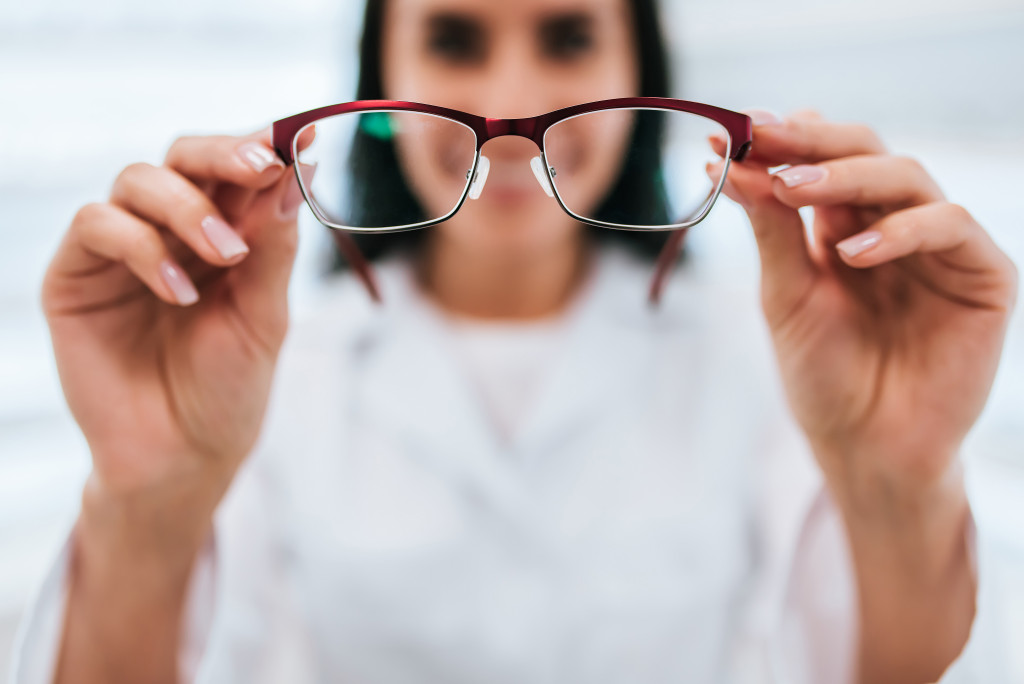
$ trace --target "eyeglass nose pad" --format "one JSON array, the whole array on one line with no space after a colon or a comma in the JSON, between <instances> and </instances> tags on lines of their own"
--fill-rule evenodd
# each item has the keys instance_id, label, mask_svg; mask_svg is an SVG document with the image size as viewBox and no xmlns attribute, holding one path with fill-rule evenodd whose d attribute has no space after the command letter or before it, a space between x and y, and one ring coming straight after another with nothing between
<instances>
[{"instance_id":1,"label":"eyeglass nose pad","mask_svg":"<svg viewBox=\"0 0 1024 684\"><path fill-rule=\"evenodd\" d=\"M488 176L490 165L489 159L485 155L480 155L479 161L477 165L477 169L473 176L468 195L470 199L478 199L483 191Z\"/></svg>"},{"instance_id":2,"label":"eyeglass nose pad","mask_svg":"<svg viewBox=\"0 0 1024 684\"><path fill-rule=\"evenodd\" d=\"M542 188L549 197L554 197L554 193L542 159L539 155L531 159L530 165L535 177L540 184Z\"/></svg>"}]
</instances>

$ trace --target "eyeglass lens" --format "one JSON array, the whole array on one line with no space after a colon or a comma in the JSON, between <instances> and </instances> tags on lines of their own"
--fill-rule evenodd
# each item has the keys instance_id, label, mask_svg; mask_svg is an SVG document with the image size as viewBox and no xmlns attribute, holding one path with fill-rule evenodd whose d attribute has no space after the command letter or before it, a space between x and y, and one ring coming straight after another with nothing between
<instances>
[{"instance_id":1,"label":"eyeglass lens","mask_svg":"<svg viewBox=\"0 0 1024 684\"><path fill-rule=\"evenodd\" d=\"M586 220L629 227L654 227L684 224L699 218L713 201L717 187L705 172L706 162L719 160L708 142L708 136L717 135L728 142L728 131L714 120L686 112L661 109L611 109L584 114L555 123L545 134L544 149L554 188L564 207L571 213ZM609 195L619 195L611 202Z\"/></svg>"},{"instance_id":2,"label":"eyeglass lens","mask_svg":"<svg viewBox=\"0 0 1024 684\"><path fill-rule=\"evenodd\" d=\"M445 217L456 209L469 183L476 153L476 135L471 128L453 120L425 113L397 111L372 111L336 115L315 121L316 136L313 143L302 151L294 150L304 188L319 219L344 227L382 229L411 226Z\"/></svg>"}]
</instances>

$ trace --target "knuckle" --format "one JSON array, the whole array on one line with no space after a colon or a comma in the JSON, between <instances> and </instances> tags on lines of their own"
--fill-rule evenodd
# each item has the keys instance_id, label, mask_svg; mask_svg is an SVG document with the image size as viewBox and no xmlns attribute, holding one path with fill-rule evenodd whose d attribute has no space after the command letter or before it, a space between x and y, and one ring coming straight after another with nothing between
<instances>
[{"instance_id":1,"label":"knuckle","mask_svg":"<svg viewBox=\"0 0 1024 684\"><path fill-rule=\"evenodd\" d=\"M913 195L913 199L907 203L924 203L943 200L944 196L941 190L923 163L915 157L905 156L898 156L894 158L903 181L907 183Z\"/></svg>"},{"instance_id":2,"label":"knuckle","mask_svg":"<svg viewBox=\"0 0 1024 684\"><path fill-rule=\"evenodd\" d=\"M175 171L166 167L161 167L157 170L162 174L161 191L164 195L165 214L164 219L168 225L182 226L189 223L197 223L204 215L212 213L209 201L200 189L190 181L181 176Z\"/></svg>"},{"instance_id":3,"label":"knuckle","mask_svg":"<svg viewBox=\"0 0 1024 684\"><path fill-rule=\"evenodd\" d=\"M170 215L171 222L176 222L180 225L185 224L198 226L203 217L213 213L207 201L187 187L175 189L175 206Z\"/></svg>"},{"instance_id":4,"label":"knuckle","mask_svg":"<svg viewBox=\"0 0 1024 684\"><path fill-rule=\"evenodd\" d=\"M884 151L885 147L880 137L874 129L870 125L862 123L857 123L853 125L853 130L864 143L866 148L879 152Z\"/></svg>"},{"instance_id":5,"label":"knuckle","mask_svg":"<svg viewBox=\"0 0 1024 684\"><path fill-rule=\"evenodd\" d=\"M973 215L963 206L956 203L947 202L943 204L943 211L951 216L951 217L962 229L974 223L975 223Z\"/></svg>"},{"instance_id":6,"label":"knuckle","mask_svg":"<svg viewBox=\"0 0 1024 684\"><path fill-rule=\"evenodd\" d=\"M895 158L903 171L908 174L916 176L923 176L927 174L922 163L916 158L908 156L899 156Z\"/></svg>"},{"instance_id":7,"label":"knuckle","mask_svg":"<svg viewBox=\"0 0 1024 684\"><path fill-rule=\"evenodd\" d=\"M849 197L848 201L852 204L857 206L870 204L872 194L864 182L854 182L849 184Z\"/></svg>"},{"instance_id":8,"label":"knuckle","mask_svg":"<svg viewBox=\"0 0 1024 684\"><path fill-rule=\"evenodd\" d=\"M811 163L821 157L821 145L817 135L813 135L813 129L808 128L806 120L795 120L789 119L786 124L792 128L794 135L793 139L794 151L801 160L806 160Z\"/></svg>"},{"instance_id":9,"label":"knuckle","mask_svg":"<svg viewBox=\"0 0 1024 684\"><path fill-rule=\"evenodd\" d=\"M125 260L137 264L153 262L162 254L162 246L159 237L152 231L137 229L128 232L123 239L121 250Z\"/></svg>"},{"instance_id":10,"label":"knuckle","mask_svg":"<svg viewBox=\"0 0 1024 684\"><path fill-rule=\"evenodd\" d=\"M120 197L132 194L149 174L154 170L153 165L146 162L135 162L122 169L115 179L113 186L112 195L116 197Z\"/></svg>"},{"instance_id":11,"label":"knuckle","mask_svg":"<svg viewBox=\"0 0 1024 684\"><path fill-rule=\"evenodd\" d=\"M894 214L890 214L882 220L881 224L883 233L891 240L897 243L901 243L909 239L915 233L919 230L919 224L917 218L910 213L898 212Z\"/></svg>"},{"instance_id":12,"label":"knuckle","mask_svg":"<svg viewBox=\"0 0 1024 684\"><path fill-rule=\"evenodd\" d=\"M791 111L784 119L791 120L822 121L823 117L821 113L817 108L809 107L804 107Z\"/></svg>"},{"instance_id":13,"label":"knuckle","mask_svg":"<svg viewBox=\"0 0 1024 684\"><path fill-rule=\"evenodd\" d=\"M183 150L190 146L195 139L195 136L180 136L171 143L165 156L165 163L181 156Z\"/></svg>"},{"instance_id":14,"label":"knuckle","mask_svg":"<svg viewBox=\"0 0 1024 684\"><path fill-rule=\"evenodd\" d=\"M176 215L182 212L188 212L197 206L198 201L197 195L199 191L189 182L178 182L179 179L174 177L174 172L168 170L168 177L166 180L164 191L172 208L171 213Z\"/></svg>"},{"instance_id":15,"label":"knuckle","mask_svg":"<svg viewBox=\"0 0 1024 684\"><path fill-rule=\"evenodd\" d=\"M73 218L71 224L71 230L78 232L104 220L109 216L109 205L99 202L91 202L84 205L78 209Z\"/></svg>"}]
</instances>

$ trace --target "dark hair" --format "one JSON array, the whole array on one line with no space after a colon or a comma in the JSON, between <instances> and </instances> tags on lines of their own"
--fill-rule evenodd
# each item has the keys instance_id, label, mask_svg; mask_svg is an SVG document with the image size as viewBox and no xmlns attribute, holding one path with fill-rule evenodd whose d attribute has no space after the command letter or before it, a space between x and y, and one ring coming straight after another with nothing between
<instances>
[{"instance_id":1,"label":"dark hair","mask_svg":"<svg viewBox=\"0 0 1024 684\"><path fill-rule=\"evenodd\" d=\"M668 211L661 173L660 126L643 126L636 129L622 171L598 210L598 216L610 222L628 222L628 217L644 216L651 223L668 223ZM359 167L358 181L349 190L353 207L367 206L366 198L376 187L398 188L389 192L388 207L395 215L397 224L410 222L409 217L422 215L419 203L405 181L392 142L378 136L357 134L350 155L350 163ZM640 96L670 97L670 80L667 56L655 0L628 0L633 15L634 43L638 50L640 73ZM381 69L381 45L385 0L367 0L363 21L356 100L384 99ZM350 234L368 260L373 260L399 250L415 249L425 237L425 231L415 230L401 233L381 234ZM592 239L617 242L652 260L657 257L671 233L622 231L587 226ZM330 271L348 267L345 260L336 249ZM387 219L380 214L381 203L375 201L376 219Z\"/></svg>"}]
</instances>

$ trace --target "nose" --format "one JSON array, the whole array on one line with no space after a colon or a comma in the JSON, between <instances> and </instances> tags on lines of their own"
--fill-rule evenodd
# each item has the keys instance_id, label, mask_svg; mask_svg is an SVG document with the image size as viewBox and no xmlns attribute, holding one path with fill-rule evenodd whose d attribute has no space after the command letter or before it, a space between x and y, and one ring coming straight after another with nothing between
<instances>
[{"instance_id":1,"label":"nose","mask_svg":"<svg viewBox=\"0 0 1024 684\"><path fill-rule=\"evenodd\" d=\"M532 117L548 111L549 99L546 94L549 90L546 83L552 76L537 57L533 46L528 36L517 36L509 35L494 46L494 51L490 57L486 76L480 83L480 105L479 113L487 117L508 119Z\"/></svg>"},{"instance_id":2,"label":"nose","mask_svg":"<svg viewBox=\"0 0 1024 684\"><path fill-rule=\"evenodd\" d=\"M529 36L508 34L494 46L484 77L478 81L477 113L489 118L514 119L533 117L555 108L554 102L548 95L554 90L550 86L551 75L538 58ZM543 162L536 144L520 136L503 136L490 140L485 146L488 155L482 155L470 187L469 198L476 199L480 197L489 176L496 176L499 183L510 183L515 178L526 180L525 174L530 173L547 196L554 196Z\"/></svg>"},{"instance_id":3,"label":"nose","mask_svg":"<svg viewBox=\"0 0 1024 684\"><path fill-rule=\"evenodd\" d=\"M538 148L531 140L510 136L504 136L487 142L484 147L490 156L481 153L479 163L471 178L468 196L471 199L479 199L489 177L496 174L498 184L505 187L512 186L520 186L524 183L529 183L526 176L528 168L543 191L550 197L555 197L541 156L536 154Z\"/></svg>"}]
</instances>

